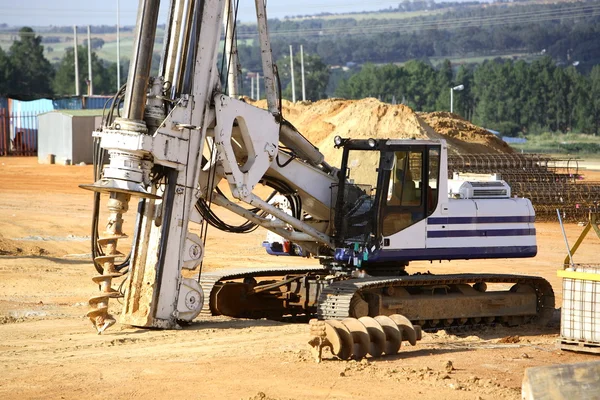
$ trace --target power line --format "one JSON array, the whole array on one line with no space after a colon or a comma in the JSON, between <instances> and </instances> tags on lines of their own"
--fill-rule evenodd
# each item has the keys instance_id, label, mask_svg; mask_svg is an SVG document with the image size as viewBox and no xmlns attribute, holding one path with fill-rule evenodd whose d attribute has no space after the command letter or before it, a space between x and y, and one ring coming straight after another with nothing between
<instances>
[{"instance_id":1,"label":"power line","mask_svg":"<svg viewBox=\"0 0 600 400\"><path fill-rule=\"evenodd\" d=\"M408 23L403 20L395 23L375 24L367 26L340 27L322 28L298 29L283 31L272 31L271 36L299 35L310 36L324 36L337 33L352 34L358 34L382 32L409 32L417 30L434 30L476 27L483 25L489 26L508 25L522 23L531 23L549 21L557 19L565 20L565 19L588 18L596 17L600 15L600 5L582 7L563 10L554 10L550 12L536 12L514 13L510 15L496 16L477 18L472 17L460 18L444 21L435 21L427 20ZM257 35L255 33L240 33L240 38L251 38Z\"/></svg>"},{"instance_id":2,"label":"power line","mask_svg":"<svg viewBox=\"0 0 600 400\"><path fill-rule=\"evenodd\" d=\"M497 21L505 21L510 22L518 20L522 20L531 21L532 17L536 18L540 17L549 16L553 19L561 18L572 15L572 13L583 13L592 12L600 10L600 5L596 5L583 7L575 7L570 9L539 11L512 13L499 16L457 18L448 20L434 21L428 20L412 22L406 22L402 20L392 23L374 24L367 26L339 27L302 29L283 31L274 31L273 34L281 34L286 33L295 34L300 33L327 32L331 31L346 32L349 30L366 30L381 29L391 27L412 27L429 26L433 24L437 26L448 26L463 25L475 22L478 23L485 23Z\"/></svg>"},{"instance_id":3,"label":"power line","mask_svg":"<svg viewBox=\"0 0 600 400\"><path fill-rule=\"evenodd\" d=\"M400 19L396 22L390 22L360 26L298 29L271 31L270 36L280 36L298 35L307 36L328 36L340 33L347 35L352 35L370 33L402 33L431 30L447 30L462 29L483 26L494 26L537 23L555 20L570 20L579 18L586 19L600 16L600 4L587 5L551 10L520 12L512 12L501 15L482 17L466 17L435 21L425 19L420 21L406 22L406 19ZM59 32L34 32L0 31L0 35L29 36L59 36L70 37L73 33ZM238 38L244 39L257 37L258 33L252 32L244 33L238 32Z\"/></svg>"},{"instance_id":4,"label":"power line","mask_svg":"<svg viewBox=\"0 0 600 400\"><path fill-rule=\"evenodd\" d=\"M33 9L30 7L25 7L21 8L17 7L13 7L9 8L0 8L0 12L3 15L10 15L9 12L23 12L30 15L32 11L36 11L63 13L81 12L80 16L88 15L89 13L112 14L114 10L99 9L93 8L79 8L75 9L71 8L65 8L53 7L43 8L37 7ZM319 1L317 2L302 2L302 8L335 9L339 9L352 8L356 6L365 6L365 1L347 1L342 4L332 4L328 2ZM368 5L394 6L398 6L398 0L369 0ZM289 9L289 4L275 4L271 3L272 7L269 7L268 11L287 10ZM137 14L137 7L132 7L124 13Z\"/></svg>"}]
</instances>

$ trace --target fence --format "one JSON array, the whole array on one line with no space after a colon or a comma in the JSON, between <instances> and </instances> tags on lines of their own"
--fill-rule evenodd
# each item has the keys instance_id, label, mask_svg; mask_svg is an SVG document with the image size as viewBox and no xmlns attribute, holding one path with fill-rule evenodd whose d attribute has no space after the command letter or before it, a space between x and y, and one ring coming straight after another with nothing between
<instances>
[{"instance_id":1,"label":"fence","mask_svg":"<svg viewBox=\"0 0 600 400\"><path fill-rule=\"evenodd\" d=\"M37 156L37 150L38 121L36 112L8 113L7 109L0 109L0 156Z\"/></svg>"}]
</instances>

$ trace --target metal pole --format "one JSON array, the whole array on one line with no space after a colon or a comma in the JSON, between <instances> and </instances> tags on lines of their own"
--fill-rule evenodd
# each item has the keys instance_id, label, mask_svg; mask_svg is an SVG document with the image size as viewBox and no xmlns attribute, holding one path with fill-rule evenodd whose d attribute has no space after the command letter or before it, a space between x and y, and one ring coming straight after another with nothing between
<instances>
[{"instance_id":1,"label":"metal pole","mask_svg":"<svg viewBox=\"0 0 600 400\"><path fill-rule=\"evenodd\" d=\"M295 89L294 73L293 58L293 54L292 45L289 46L290 50L290 67L291 75L292 95L292 102L294 103L296 102Z\"/></svg>"},{"instance_id":2,"label":"metal pole","mask_svg":"<svg viewBox=\"0 0 600 400\"><path fill-rule=\"evenodd\" d=\"M77 27L75 26L73 27L74 33L74 55L75 77L75 92L76 96L80 96L79 79L79 71L78 58L77 37Z\"/></svg>"},{"instance_id":3,"label":"metal pole","mask_svg":"<svg viewBox=\"0 0 600 400\"><path fill-rule=\"evenodd\" d=\"M453 113L453 88L450 88L450 113Z\"/></svg>"},{"instance_id":4,"label":"metal pole","mask_svg":"<svg viewBox=\"0 0 600 400\"><path fill-rule=\"evenodd\" d=\"M250 98L253 99L254 99L254 79L256 78L252 77L251 78L251 85Z\"/></svg>"},{"instance_id":5,"label":"metal pole","mask_svg":"<svg viewBox=\"0 0 600 400\"><path fill-rule=\"evenodd\" d=\"M91 29L89 25L88 25L87 29L88 47L88 76L89 82L88 91L88 95L91 96L93 95L93 80L92 67L91 46Z\"/></svg>"},{"instance_id":6,"label":"metal pole","mask_svg":"<svg viewBox=\"0 0 600 400\"><path fill-rule=\"evenodd\" d=\"M261 52L261 58L262 62L265 88L268 107L269 111L273 114L279 114L279 109L278 105L279 101L277 93L272 55L272 51L268 34L266 9L265 0L255 0L256 10Z\"/></svg>"},{"instance_id":7,"label":"metal pole","mask_svg":"<svg viewBox=\"0 0 600 400\"><path fill-rule=\"evenodd\" d=\"M567 250L569 258L569 263L572 267L574 266L572 256L571 250L569 246L567 238L562 219L560 213L560 211L561 210L557 209L557 214L561 228L563 236Z\"/></svg>"},{"instance_id":8,"label":"metal pole","mask_svg":"<svg viewBox=\"0 0 600 400\"><path fill-rule=\"evenodd\" d=\"M256 99L259 100L260 100L260 73L257 73L256 80Z\"/></svg>"},{"instance_id":9,"label":"metal pole","mask_svg":"<svg viewBox=\"0 0 600 400\"><path fill-rule=\"evenodd\" d=\"M190 50L188 45L191 38L190 34L193 26L193 0L182 0L181 23L180 23L178 32L176 32L177 38L177 43L176 47L173 47L174 52L172 71L172 82L171 95L175 97L182 93L185 79L185 72L188 50Z\"/></svg>"},{"instance_id":10,"label":"metal pole","mask_svg":"<svg viewBox=\"0 0 600 400\"><path fill-rule=\"evenodd\" d=\"M185 22L186 15L183 14L187 4L189 10L189 4L182 0L173 0L171 4L170 17L169 25L166 27L169 31L165 36L163 54L163 60L162 73L166 82L170 82L172 86L172 93L176 92L179 88L173 88L179 80L179 77L175 78L175 69L177 57L182 58L179 42L182 36L181 32Z\"/></svg>"},{"instance_id":11,"label":"metal pole","mask_svg":"<svg viewBox=\"0 0 600 400\"><path fill-rule=\"evenodd\" d=\"M304 63L303 52L303 45L300 46L301 64L301 72L302 92L302 100L305 101L306 101L305 79Z\"/></svg>"},{"instance_id":12,"label":"metal pole","mask_svg":"<svg viewBox=\"0 0 600 400\"><path fill-rule=\"evenodd\" d=\"M130 64L129 72L122 116L126 119L141 121L143 120L144 114L154 45L160 0L140 0L138 15L137 19L135 37L133 45L134 50Z\"/></svg>"},{"instance_id":13,"label":"metal pole","mask_svg":"<svg viewBox=\"0 0 600 400\"><path fill-rule=\"evenodd\" d=\"M228 92L230 97L238 97L237 83L238 79L237 72L237 49L234 34L234 26L235 22L234 17L234 11L230 0L226 0L224 12L224 22L226 30L225 48L226 63L228 74L228 79L227 83L228 87Z\"/></svg>"},{"instance_id":14,"label":"metal pole","mask_svg":"<svg viewBox=\"0 0 600 400\"><path fill-rule=\"evenodd\" d=\"M121 86L120 59L120 11L119 0L117 0L117 42L116 46L117 58L117 91L119 90Z\"/></svg>"}]
</instances>

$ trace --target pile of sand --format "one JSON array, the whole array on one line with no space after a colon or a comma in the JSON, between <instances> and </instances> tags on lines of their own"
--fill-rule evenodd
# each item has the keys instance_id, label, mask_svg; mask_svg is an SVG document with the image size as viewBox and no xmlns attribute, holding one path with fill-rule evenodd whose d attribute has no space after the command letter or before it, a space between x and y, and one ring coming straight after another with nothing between
<instances>
[{"instance_id":1,"label":"pile of sand","mask_svg":"<svg viewBox=\"0 0 600 400\"><path fill-rule=\"evenodd\" d=\"M449 153L485 153L512 152L511 148L492 134L450 113L432 113L419 115L407 106L383 103L373 98L357 100L329 99L313 102L301 102L293 103L283 100L283 117L291 122L303 135L320 149L329 164L339 166L342 152L334 148L333 138L337 135L345 138L406 139L445 139L448 144ZM266 100L252 103L259 107L266 108ZM433 128L428 123L434 124Z\"/></svg>"},{"instance_id":2,"label":"pile of sand","mask_svg":"<svg viewBox=\"0 0 600 400\"><path fill-rule=\"evenodd\" d=\"M38 246L27 243L19 242L9 239L4 238L0 236L0 256L39 256L44 255L49 253L45 249Z\"/></svg>"},{"instance_id":3,"label":"pile of sand","mask_svg":"<svg viewBox=\"0 0 600 400\"><path fill-rule=\"evenodd\" d=\"M437 132L445 136L447 140L455 139L464 143L463 146L466 153L514 153L513 149L505 142L500 139L487 130L475 125L455 114L447 112L434 112L430 113L416 113L422 119Z\"/></svg>"},{"instance_id":4,"label":"pile of sand","mask_svg":"<svg viewBox=\"0 0 600 400\"><path fill-rule=\"evenodd\" d=\"M443 138L422 121L410 108L403 105L392 105L384 103L372 98L357 100L327 99L313 103L309 102L292 103L284 100L283 105L283 117L290 122L309 140L318 147L329 164L336 166L340 166L342 153L339 149L335 149L333 139L338 135L344 138L365 139L371 138L412 139L438 139ZM256 105L260 107L266 107L265 101L260 101Z\"/></svg>"}]
</instances>

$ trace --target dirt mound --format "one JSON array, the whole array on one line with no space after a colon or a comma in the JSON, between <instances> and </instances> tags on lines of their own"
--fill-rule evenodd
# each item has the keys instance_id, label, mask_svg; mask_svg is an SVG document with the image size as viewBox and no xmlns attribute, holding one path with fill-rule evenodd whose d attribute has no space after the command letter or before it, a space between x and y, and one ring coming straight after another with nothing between
<instances>
[{"instance_id":1,"label":"dirt mound","mask_svg":"<svg viewBox=\"0 0 600 400\"><path fill-rule=\"evenodd\" d=\"M474 153L513 152L509 146L484 129L475 126L449 113L418 114L406 106L383 103L373 98L357 100L329 99L313 102L301 102L293 103L283 100L283 116L289 121L309 140L317 146L331 165L339 166L341 159L341 152L333 147L333 138L337 135L354 138L417 139L447 139L449 153ZM266 100L252 103L256 106L266 108ZM434 129L429 125L429 121L435 124Z\"/></svg>"},{"instance_id":2,"label":"dirt mound","mask_svg":"<svg viewBox=\"0 0 600 400\"><path fill-rule=\"evenodd\" d=\"M381 102L373 98L358 100L328 99L313 103L309 102L292 103L287 101L283 101L283 116L289 121L309 140L317 146L331 165L339 166L341 161L341 151L334 149L333 138L337 135L344 137L358 138L425 139L439 139L443 138L417 116L409 107L402 105L392 105ZM266 107L266 101L261 101L254 104L260 107Z\"/></svg>"},{"instance_id":3,"label":"dirt mound","mask_svg":"<svg viewBox=\"0 0 600 400\"><path fill-rule=\"evenodd\" d=\"M4 238L0 236L0 256L39 256L48 254L48 251L41 247Z\"/></svg>"},{"instance_id":4,"label":"dirt mound","mask_svg":"<svg viewBox=\"0 0 600 400\"><path fill-rule=\"evenodd\" d=\"M429 113L417 113L422 119L438 133L443 135L448 139L455 139L464 143L460 146L469 153L513 153L514 151L508 144L497 137L490 132L467 121L455 114L447 112L433 112Z\"/></svg>"}]
</instances>

